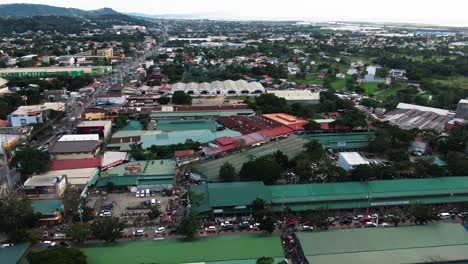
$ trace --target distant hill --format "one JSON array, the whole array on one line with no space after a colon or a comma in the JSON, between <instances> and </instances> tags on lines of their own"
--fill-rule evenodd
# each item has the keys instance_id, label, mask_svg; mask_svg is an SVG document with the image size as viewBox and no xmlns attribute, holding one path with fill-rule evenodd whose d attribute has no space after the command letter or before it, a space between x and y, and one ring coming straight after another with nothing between
<instances>
[{"instance_id":1,"label":"distant hill","mask_svg":"<svg viewBox=\"0 0 468 264\"><path fill-rule=\"evenodd\" d=\"M95 10L87 11L79 9L73 8L67 8L36 4L5 4L0 6L0 16L7 17L19 17L42 16L52 15L55 16L68 16L72 17L83 16L88 16L109 15L120 14L120 13L110 8L104 8Z\"/></svg>"}]
</instances>

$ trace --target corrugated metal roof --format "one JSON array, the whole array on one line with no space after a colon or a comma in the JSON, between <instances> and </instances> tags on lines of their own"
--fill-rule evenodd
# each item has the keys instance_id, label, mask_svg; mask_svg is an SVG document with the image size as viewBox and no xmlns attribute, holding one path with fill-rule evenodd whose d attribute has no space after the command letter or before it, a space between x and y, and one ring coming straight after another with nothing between
<instances>
[{"instance_id":1,"label":"corrugated metal roof","mask_svg":"<svg viewBox=\"0 0 468 264\"><path fill-rule=\"evenodd\" d=\"M63 208L63 205L62 200L56 199L50 199L48 200L32 200L32 206L35 212L38 212L44 215L53 215L56 211L61 212Z\"/></svg>"},{"instance_id":2,"label":"corrugated metal roof","mask_svg":"<svg viewBox=\"0 0 468 264\"><path fill-rule=\"evenodd\" d=\"M19 244L16 244L12 246L0 249L0 258L2 261L2 263L9 264L14 264L18 263L23 255L24 255L30 244L31 243L23 243Z\"/></svg>"},{"instance_id":3,"label":"corrugated metal roof","mask_svg":"<svg viewBox=\"0 0 468 264\"><path fill-rule=\"evenodd\" d=\"M305 255L306 255L311 263L357 263L361 264L370 263L415 263L438 262L442 260L445 262L468 259L468 234L460 224L448 223L438 223L421 226L410 226L391 228L350 229L338 230L330 230L326 232L296 233L299 239Z\"/></svg>"},{"instance_id":4,"label":"corrugated metal roof","mask_svg":"<svg viewBox=\"0 0 468 264\"><path fill-rule=\"evenodd\" d=\"M199 130L209 130L213 132L217 131L217 124L215 121L211 120L162 120L157 123L156 130L165 131L176 131Z\"/></svg>"}]
</instances>

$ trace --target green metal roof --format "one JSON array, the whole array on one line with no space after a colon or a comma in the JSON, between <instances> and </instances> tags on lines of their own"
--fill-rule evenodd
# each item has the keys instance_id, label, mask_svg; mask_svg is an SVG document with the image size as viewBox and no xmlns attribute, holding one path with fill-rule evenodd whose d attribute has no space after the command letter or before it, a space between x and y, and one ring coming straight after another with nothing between
<instances>
[{"instance_id":1,"label":"green metal roof","mask_svg":"<svg viewBox=\"0 0 468 264\"><path fill-rule=\"evenodd\" d=\"M281 185L265 186L260 182L213 183L201 185L191 189L195 192L203 193L205 198L198 211L205 212L217 207L225 207L250 204L255 198L260 197L273 204L275 210L281 211L285 205L295 211L300 211L321 208L337 209L362 208L377 206L407 205L413 203L424 203L431 204L468 202L468 177L445 177L443 178L395 180L379 181L313 184L293 185Z\"/></svg>"},{"instance_id":2,"label":"green metal roof","mask_svg":"<svg viewBox=\"0 0 468 264\"><path fill-rule=\"evenodd\" d=\"M438 223L421 226L411 226L388 228L348 229L306 233L301 232L297 233L304 252L310 263L357 263L361 264L370 263L425 263L433 258L433 262L440 258L444 261L468 260L468 234L461 224L447 223Z\"/></svg>"},{"instance_id":3,"label":"green metal roof","mask_svg":"<svg viewBox=\"0 0 468 264\"><path fill-rule=\"evenodd\" d=\"M156 119L163 118L161 119L168 118L176 118L199 117L205 117L214 116L219 117L237 115L250 115L256 113L251 109L238 109L236 110L213 110L205 111L207 110L191 111L186 111L166 112L160 111L151 113L150 118Z\"/></svg>"},{"instance_id":4,"label":"green metal roof","mask_svg":"<svg viewBox=\"0 0 468 264\"><path fill-rule=\"evenodd\" d=\"M164 160L160 160L138 161L126 163L112 168L107 171L102 173L98 186L102 187L107 185L111 181L115 186L147 185L166 184L174 184L175 168L176 164L174 160L168 159ZM126 167L130 165L137 165L141 165L141 172L136 172L132 174L127 173Z\"/></svg>"},{"instance_id":5,"label":"green metal roof","mask_svg":"<svg viewBox=\"0 0 468 264\"><path fill-rule=\"evenodd\" d=\"M161 160L137 161L133 162L129 162L112 168L107 171L107 176L123 176L128 175L126 171L126 167L132 165L141 165L141 169L142 169L141 173L136 173L132 175L145 176L161 176L174 175L176 162L171 159L163 159Z\"/></svg>"},{"instance_id":6,"label":"green metal roof","mask_svg":"<svg viewBox=\"0 0 468 264\"><path fill-rule=\"evenodd\" d=\"M215 140L216 138L214 134L209 130L190 130L186 131L181 131L165 133L158 134L152 135L145 135L141 136L142 148L148 148L153 145L160 146L167 146L171 145L182 144L189 140L202 143L207 143Z\"/></svg>"},{"instance_id":7,"label":"green metal roof","mask_svg":"<svg viewBox=\"0 0 468 264\"><path fill-rule=\"evenodd\" d=\"M214 133L217 129L217 123L212 120L208 120L202 119L200 120L164 120L158 121L156 128L156 130L167 131L176 131L197 130L208 130Z\"/></svg>"},{"instance_id":8,"label":"green metal roof","mask_svg":"<svg viewBox=\"0 0 468 264\"><path fill-rule=\"evenodd\" d=\"M202 184L191 189L192 192L203 194L203 202L198 208L194 208L194 210L199 212L208 211L216 207L223 207L246 206L250 205L256 198L261 198L269 203L271 200L271 194L262 182L234 182L230 183L222 183Z\"/></svg>"},{"instance_id":9,"label":"green metal roof","mask_svg":"<svg viewBox=\"0 0 468 264\"><path fill-rule=\"evenodd\" d=\"M373 132L356 132L354 133L330 133L314 134L310 134L304 137L310 140L316 140L328 148L337 149L353 149L366 148L371 140L376 136Z\"/></svg>"},{"instance_id":10,"label":"green metal roof","mask_svg":"<svg viewBox=\"0 0 468 264\"><path fill-rule=\"evenodd\" d=\"M89 264L130 264L153 263L176 264L198 263L222 261L233 261L230 263L239 263L234 261L250 259L257 259L263 256L278 257L284 258L284 252L281 243L281 239L276 235L268 236L257 234L230 234L232 235L220 236L202 237L194 241L184 241L173 239L168 239L161 241L146 240L138 241L123 241L118 243L99 245L93 244L87 247L80 248L86 256Z\"/></svg>"},{"instance_id":11,"label":"green metal roof","mask_svg":"<svg viewBox=\"0 0 468 264\"><path fill-rule=\"evenodd\" d=\"M132 120L133 121L129 121L125 127L120 130L122 131L130 131L141 130L143 129L143 125L138 121Z\"/></svg>"},{"instance_id":12,"label":"green metal roof","mask_svg":"<svg viewBox=\"0 0 468 264\"><path fill-rule=\"evenodd\" d=\"M108 183L112 183L115 186L133 186L137 185L138 176L121 176L119 177L101 177L98 184L99 187L105 187Z\"/></svg>"},{"instance_id":13,"label":"green metal roof","mask_svg":"<svg viewBox=\"0 0 468 264\"><path fill-rule=\"evenodd\" d=\"M56 212L62 212L63 208L63 205L62 200L56 199L50 199L48 200L32 200L32 206L35 212L38 212L44 215L52 215Z\"/></svg>"},{"instance_id":14,"label":"green metal roof","mask_svg":"<svg viewBox=\"0 0 468 264\"><path fill-rule=\"evenodd\" d=\"M458 194L468 194L468 177L446 177L444 178L420 179L390 180L382 181L357 182L337 183L312 184L294 185L285 185L269 186L272 194L273 203L287 203L310 202L338 201L353 200L375 200L388 198L428 196L444 195L448 197L455 196Z\"/></svg>"},{"instance_id":15,"label":"green metal roof","mask_svg":"<svg viewBox=\"0 0 468 264\"><path fill-rule=\"evenodd\" d=\"M12 246L0 249L0 259L2 263L9 264L14 264L18 263L23 255L24 255L30 244L31 243L22 243L20 244L16 244Z\"/></svg>"},{"instance_id":16,"label":"green metal roof","mask_svg":"<svg viewBox=\"0 0 468 264\"><path fill-rule=\"evenodd\" d=\"M132 137L138 136L142 136L145 132L144 130L120 130L112 135L112 138Z\"/></svg>"},{"instance_id":17,"label":"green metal roof","mask_svg":"<svg viewBox=\"0 0 468 264\"><path fill-rule=\"evenodd\" d=\"M228 129L224 129L224 130L214 132L214 134L216 138L225 137L238 137L242 136L242 134L236 131Z\"/></svg>"}]
</instances>

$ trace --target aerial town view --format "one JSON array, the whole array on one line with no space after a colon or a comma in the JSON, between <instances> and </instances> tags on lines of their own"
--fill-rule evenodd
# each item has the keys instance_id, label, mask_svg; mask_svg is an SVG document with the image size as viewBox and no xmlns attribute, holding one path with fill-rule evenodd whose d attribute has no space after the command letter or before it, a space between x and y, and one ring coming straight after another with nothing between
<instances>
[{"instance_id":1,"label":"aerial town view","mask_svg":"<svg viewBox=\"0 0 468 264\"><path fill-rule=\"evenodd\" d=\"M468 263L468 15L468 1L394 1L385 4L368 0L346 1L209 0L131 1L0 0L0 264L319 264Z\"/></svg>"}]
</instances>

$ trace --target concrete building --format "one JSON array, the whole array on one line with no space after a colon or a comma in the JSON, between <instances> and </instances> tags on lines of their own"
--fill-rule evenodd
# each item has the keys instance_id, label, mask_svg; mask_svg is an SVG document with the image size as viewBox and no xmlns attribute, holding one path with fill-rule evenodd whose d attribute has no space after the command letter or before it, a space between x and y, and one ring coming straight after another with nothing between
<instances>
[{"instance_id":1,"label":"concrete building","mask_svg":"<svg viewBox=\"0 0 468 264\"><path fill-rule=\"evenodd\" d=\"M10 68L0 69L0 77L22 77L26 76L31 77L44 77L65 75L72 76L83 76L86 74L96 75L100 75L113 72L111 66L91 66L89 67L52 67L14 68Z\"/></svg>"},{"instance_id":2,"label":"concrete building","mask_svg":"<svg viewBox=\"0 0 468 264\"><path fill-rule=\"evenodd\" d=\"M400 103L397 105L397 109L413 109L421 111L430 112L436 113L436 114L444 116L447 116L450 112L449 110L437 108L423 106L411 104L404 103Z\"/></svg>"},{"instance_id":3,"label":"concrete building","mask_svg":"<svg viewBox=\"0 0 468 264\"><path fill-rule=\"evenodd\" d=\"M107 170L106 172L101 173L101 177L97 186L104 187L110 183L117 187L126 188L129 186L137 187L140 189L148 189L160 191L164 189L169 189L173 187L175 183L175 176L177 172L176 163L174 160L167 159L163 160L155 160L131 162L116 166Z\"/></svg>"},{"instance_id":4,"label":"concrete building","mask_svg":"<svg viewBox=\"0 0 468 264\"><path fill-rule=\"evenodd\" d=\"M27 197L32 198L50 199L62 197L66 189L68 181L67 180L67 176L55 173L48 175L36 175L31 177L25 181L23 185L23 189Z\"/></svg>"},{"instance_id":5,"label":"concrete building","mask_svg":"<svg viewBox=\"0 0 468 264\"><path fill-rule=\"evenodd\" d=\"M99 56L104 56L102 57L110 58L114 56L113 49L111 48L106 48L104 49L100 49L96 51L96 55Z\"/></svg>"},{"instance_id":6,"label":"concrete building","mask_svg":"<svg viewBox=\"0 0 468 264\"><path fill-rule=\"evenodd\" d=\"M273 94L278 97L283 98L290 104L296 103L309 104L318 104L320 101L320 94L318 93L314 93L309 90L268 90L267 93L269 93Z\"/></svg>"},{"instance_id":7,"label":"concrete building","mask_svg":"<svg viewBox=\"0 0 468 264\"><path fill-rule=\"evenodd\" d=\"M211 83L203 82L205 83L180 83L170 84L169 86L171 89L171 93L178 91L183 91L187 94L194 95L208 95L231 96L241 95L258 94L265 93L265 89L261 83L257 82L248 82L244 80L239 80L235 81L231 80L227 80L223 82L219 81L215 81Z\"/></svg>"},{"instance_id":8,"label":"concrete building","mask_svg":"<svg viewBox=\"0 0 468 264\"><path fill-rule=\"evenodd\" d=\"M337 165L342 168L346 171L349 172L356 168L357 166L362 165L369 165L369 162L362 157L359 153L355 152L340 152L338 161Z\"/></svg>"},{"instance_id":9,"label":"concrete building","mask_svg":"<svg viewBox=\"0 0 468 264\"><path fill-rule=\"evenodd\" d=\"M468 99L461 99L458 104L457 107L457 109L455 117L458 118L466 120L468 120Z\"/></svg>"},{"instance_id":10,"label":"concrete building","mask_svg":"<svg viewBox=\"0 0 468 264\"><path fill-rule=\"evenodd\" d=\"M99 134L99 137L102 138L107 139L110 135L112 128L112 121L108 120L96 120L94 121L83 121L79 123L76 127L78 134Z\"/></svg>"},{"instance_id":11,"label":"concrete building","mask_svg":"<svg viewBox=\"0 0 468 264\"><path fill-rule=\"evenodd\" d=\"M47 119L47 112L52 110L55 111L64 111L65 107L65 103L45 103L42 105L20 106L17 110L8 115L9 125L13 127L19 127L26 126L30 124L44 123Z\"/></svg>"},{"instance_id":12,"label":"concrete building","mask_svg":"<svg viewBox=\"0 0 468 264\"><path fill-rule=\"evenodd\" d=\"M100 141L90 140L85 141L59 141L54 144L48 151L51 155L53 159L60 160L83 159L90 159L95 158L100 149Z\"/></svg>"}]
</instances>

